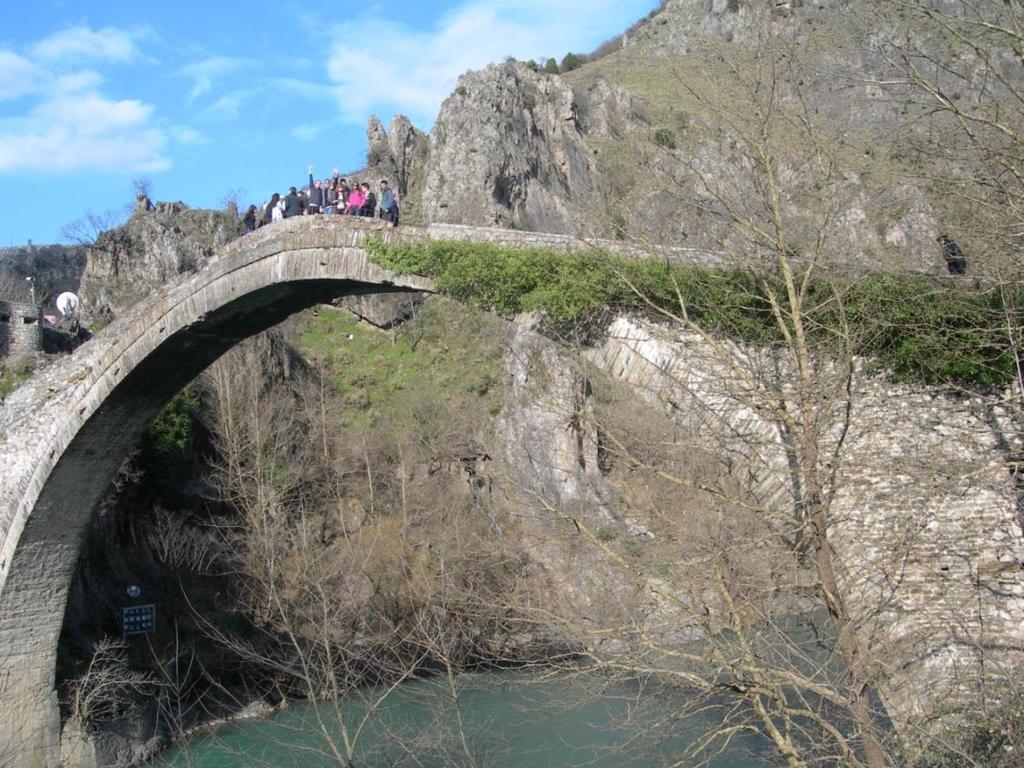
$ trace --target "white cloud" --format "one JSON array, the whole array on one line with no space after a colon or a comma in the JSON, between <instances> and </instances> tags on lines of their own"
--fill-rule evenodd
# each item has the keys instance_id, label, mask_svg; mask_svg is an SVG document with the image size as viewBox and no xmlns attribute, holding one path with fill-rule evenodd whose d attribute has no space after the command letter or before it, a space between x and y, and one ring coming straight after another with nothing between
<instances>
[{"instance_id":1,"label":"white cloud","mask_svg":"<svg viewBox=\"0 0 1024 768\"><path fill-rule=\"evenodd\" d=\"M109 27L96 31L86 27L74 27L57 33L28 48L31 59L14 51L0 49L0 100L27 99L23 107L12 115L0 119L0 173L24 172L65 173L79 171L127 173L160 171L171 166L166 151L169 133L157 124L154 105L136 99L113 99L103 94L104 75L97 70L76 68L86 59L98 64L129 62L138 58L137 33Z\"/></svg>"},{"instance_id":2,"label":"white cloud","mask_svg":"<svg viewBox=\"0 0 1024 768\"><path fill-rule=\"evenodd\" d=\"M193 85L187 96L187 102L191 103L212 90L215 80L245 68L252 63L244 59L216 56L182 67L180 73L193 80Z\"/></svg>"},{"instance_id":3,"label":"white cloud","mask_svg":"<svg viewBox=\"0 0 1024 768\"><path fill-rule=\"evenodd\" d=\"M53 90L58 93L72 93L97 89L103 82L103 77L97 72L90 70L82 70L59 75L53 83Z\"/></svg>"},{"instance_id":4,"label":"white cloud","mask_svg":"<svg viewBox=\"0 0 1024 768\"><path fill-rule=\"evenodd\" d=\"M336 88L344 120L361 123L369 113L388 107L406 113L422 126L431 124L444 98L451 93L459 75L511 55L521 59L562 56L569 51L596 46L606 34L612 14L624 28L629 17L638 18L655 4L652 0L465 0L429 31L419 31L378 14L343 24L334 30L328 73Z\"/></svg>"},{"instance_id":5,"label":"white cloud","mask_svg":"<svg viewBox=\"0 0 1024 768\"><path fill-rule=\"evenodd\" d=\"M292 78L279 77L269 80L268 84L283 91L313 100L324 99L334 100L339 93L338 87Z\"/></svg>"},{"instance_id":6,"label":"white cloud","mask_svg":"<svg viewBox=\"0 0 1024 768\"><path fill-rule=\"evenodd\" d=\"M186 126L173 126L170 130L171 137L178 143L185 146L190 146L207 144L208 140L204 135L197 131Z\"/></svg>"},{"instance_id":7,"label":"white cloud","mask_svg":"<svg viewBox=\"0 0 1024 768\"><path fill-rule=\"evenodd\" d=\"M83 135L98 135L108 131L118 131L148 125L153 111L153 106L134 100L111 101L96 93L88 92L66 96L61 95L46 101L34 110L33 117L62 124Z\"/></svg>"},{"instance_id":8,"label":"white cloud","mask_svg":"<svg viewBox=\"0 0 1024 768\"><path fill-rule=\"evenodd\" d=\"M15 98L36 92L47 85L50 78L49 74L27 59L11 51L0 49L0 101Z\"/></svg>"},{"instance_id":9,"label":"white cloud","mask_svg":"<svg viewBox=\"0 0 1024 768\"><path fill-rule=\"evenodd\" d=\"M317 124L309 124L307 125L301 125L297 126L292 129L292 135L299 140L308 142L313 140L324 130L325 126Z\"/></svg>"},{"instance_id":10,"label":"white cloud","mask_svg":"<svg viewBox=\"0 0 1024 768\"><path fill-rule=\"evenodd\" d=\"M83 60L102 60L118 62L128 62L134 59L138 53L136 42L141 33L112 27L96 30L83 26L77 26L60 31L41 41L32 47L33 56L46 62L60 65Z\"/></svg>"},{"instance_id":11,"label":"white cloud","mask_svg":"<svg viewBox=\"0 0 1024 768\"><path fill-rule=\"evenodd\" d=\"M63 173L81 170L131 172L151 172L167 169L170 164L164 153L166 139L163 132L153 127L150 122L152 107L137 101L110 101L96 93L51 99L39 105L27 117L0 120L0 173L18 171L43 171Z\"/></svg>"},{"instance_id":12,"label":"white cloud","mask_svg":"<svg viewBox=\"0 0 1024 768\"><path fill-rule=\"evenodd\" d=\"M199 116L204 120L217 121L235 120L241 115L243 106L256 94L253 90L241 89L223 95L201 111Z\"/></svg>"}]
</instances>

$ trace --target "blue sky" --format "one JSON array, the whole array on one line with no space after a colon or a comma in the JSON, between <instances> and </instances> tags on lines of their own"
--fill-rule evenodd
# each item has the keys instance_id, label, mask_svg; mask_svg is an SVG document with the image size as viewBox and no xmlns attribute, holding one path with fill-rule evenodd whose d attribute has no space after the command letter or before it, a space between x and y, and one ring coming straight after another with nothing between
<instances>
[{"instance_id":1,"label":"blue sky","mask_svg":"<svg viewBox=\"0 0 1024 768\"><path fill-rule=\"evenodd\" d=\"M529 59L590 50L648 12L657 0L395 0L359 3L273 2L152 2L36 0L32 3L0 1L0 245L57 242L61 226L85 213L118 209L131 200L133 178L149 178L156 200L183 200L195 207L215 207L236 190L244 201L256 201L304 177L306 165L313 162L318 176L363 165L365 154L365 124L370 113L386 122L399 112L427 131L459 74L511 56Z\"/></svg>"}]
</instances>

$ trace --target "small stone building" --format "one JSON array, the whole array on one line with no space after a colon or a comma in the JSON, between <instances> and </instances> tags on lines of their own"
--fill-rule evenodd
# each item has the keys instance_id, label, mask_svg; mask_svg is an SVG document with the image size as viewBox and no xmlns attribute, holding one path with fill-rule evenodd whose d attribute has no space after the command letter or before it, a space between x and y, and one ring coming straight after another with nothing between
<instances>
[{"instance_id":1,"label":"small stone building","mask_svg":"<svg viewBox=\"0 0 1024 768\"><path fill-rule=\"evenodd\" d=\"M30 303L10 300L0 296L0 357L14 357L34 353L42 350L42 336L41 319L38 309Z\"/></svg>"}]
</instances>

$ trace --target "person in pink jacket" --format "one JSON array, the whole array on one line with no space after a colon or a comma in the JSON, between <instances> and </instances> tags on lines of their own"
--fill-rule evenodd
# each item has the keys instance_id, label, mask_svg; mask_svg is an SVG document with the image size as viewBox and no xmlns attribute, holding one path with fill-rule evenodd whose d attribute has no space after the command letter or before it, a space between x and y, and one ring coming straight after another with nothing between
<instances>
[{"instance_id":1,"label":"person in pink jacket","mask_svg":"<svg viewBox=\"0 0 1024 768\"><path fill-rule=\"evenodd\" d=\"M361 208L365 202L364 192L358 184L354 184L348 198L347 213L352 216L359 216Z\"/></svg>"}]
</instances>

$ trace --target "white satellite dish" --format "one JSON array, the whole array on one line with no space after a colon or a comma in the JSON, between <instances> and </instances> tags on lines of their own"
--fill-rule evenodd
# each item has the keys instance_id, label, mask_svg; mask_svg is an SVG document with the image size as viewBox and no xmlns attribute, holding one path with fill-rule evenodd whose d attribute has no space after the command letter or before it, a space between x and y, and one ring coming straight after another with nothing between
<instances>
[{"instance_id":1,"label":"white satellite dish","mask_svg":"<svg viewBox=\"0 0 1024 768\"><path fill-rule=\"evenodd\" d=\"M62 316L66 316L74 313L79 306L80 301L76 294L69 292L63 292L57 297L56 302L57 309L61 312Z\"/></svg>"}]
</instances>

